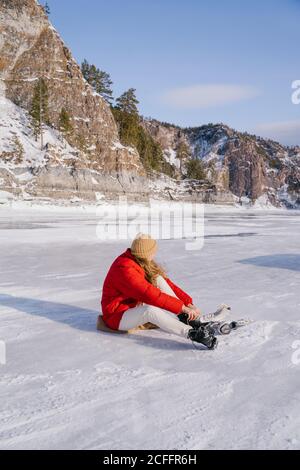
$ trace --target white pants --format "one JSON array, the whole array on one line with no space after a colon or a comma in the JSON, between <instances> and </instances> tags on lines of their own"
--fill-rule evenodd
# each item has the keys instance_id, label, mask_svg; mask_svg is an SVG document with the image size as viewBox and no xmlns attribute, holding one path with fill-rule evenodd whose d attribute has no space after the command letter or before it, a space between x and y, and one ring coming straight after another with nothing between
<instances>
[{"instance_id":1,"label":"white pants","mask_svg":"<svg viewBox=\"0 0 300 470\"><path fill-rule=\"evenodd\" d=\"M119 326L119 330L127 331L144 324L150 322L156 325L164 331L186 337L188 336L188 332L192 327L183 323L177 318L176 314L170 312L163 309L145 304L143 304L133 308L128 309L123 315ZM163 292L174 297L176 297L174 292L162 276L157 276L157 287Z\"/></svg>"}]
</instances>

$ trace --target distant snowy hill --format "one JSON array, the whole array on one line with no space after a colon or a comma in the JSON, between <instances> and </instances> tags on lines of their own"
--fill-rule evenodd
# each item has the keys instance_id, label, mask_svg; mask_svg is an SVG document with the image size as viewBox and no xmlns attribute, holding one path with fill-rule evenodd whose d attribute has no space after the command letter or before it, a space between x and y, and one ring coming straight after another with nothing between
<instances>
[{"instance_id":1,"label":"distant snowy hill","mask_svg":"<svg viewBox=\"0 0 300 470\"><path fill-rule=\"evenodd\" d=\"M143 119L142 124L156 141L162 146L166 160L174 166L174 171L178 171L183 146L185 149L185 158L183 164L192 159L200 160L203 165L208 181L220 191L229 191L241 202L247 199L252 202L264 200L276 206L300 207L300 147L286 147L276 142L236 131L223 124L210 124L193 128L182 128L152 119Z\"/></svg>"}]
</instances>

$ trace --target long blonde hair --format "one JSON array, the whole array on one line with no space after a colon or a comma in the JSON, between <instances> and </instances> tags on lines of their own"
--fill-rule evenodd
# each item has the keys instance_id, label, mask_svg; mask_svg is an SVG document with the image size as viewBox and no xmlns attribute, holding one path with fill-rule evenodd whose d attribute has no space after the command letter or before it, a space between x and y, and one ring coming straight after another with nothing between
<instances>
[{"instance_id":1,"label":"long blonde hair","mask_svg":"<svg viewBox=\"0 0 300 470\"><path fill-rule=\"evenodd\" d=\"M145 272L145 276L148 282L149 282L154 285L156 285L156 280L158 276L166 277L166 273L164 269L157 263L155 261L137 257L138 256L134 256L135 260L136 260L137 264L139 264Z\"/></svg>"}]
</instances>

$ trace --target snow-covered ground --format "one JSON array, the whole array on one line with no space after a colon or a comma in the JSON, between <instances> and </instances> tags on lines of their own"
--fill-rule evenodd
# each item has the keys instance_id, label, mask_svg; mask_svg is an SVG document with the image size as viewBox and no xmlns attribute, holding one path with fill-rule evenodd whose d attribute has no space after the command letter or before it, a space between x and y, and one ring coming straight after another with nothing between
<instances>
[{"instance_id":1,"label":"snow-covered ground","mask_svg":"<svg viewBox=\"0 0 300 470\"><path fill-rule=\"evenodd\" d=\"M96 236L96 218L92 212L30 210L2 207L0 211L0 339L6 343L6 365L0 365L1 412L0 417L0 449L241 449L300 449L300 362L300 345L300 263L299 242L300 212L276 211L207 211L204 248L199 251L185 251L185 240L160 240L159 259L167 266L170 277L189 292L205 313L213 310L220 302L231 304L234 318L247 317L255 320L251 325L219 340L219 349L211 352L194 346L183 339L157 331L118 336L96 332L95 326L101 292L101 283L112 260L128 246L126 242L100 242Z\"/></svg>"},{"instance_id":2,"label":"snow-covered ground","mask_svg":"<svg viewBox=\"0 0 300 470\"><path fill-rule=\"evenodd\" d=\"M24 171L29 168L36 168L44 166L49 161L49 148L51 147L52 151L56 153L56 164L64 164L64 160L70 159L70 155L77 160L76 149L70 146L58 131L47 126L44 126L43 135L45 148L41 152L41 144L39 138L36 142L32 129L30 117L28 112L3 96L0 88L0 154L7 154L6 159L1 158L0 163L0 167L12 170L18 167L22 167ZM20 161L15 161L18 153ZM8 154L12 155L8 158Z\"/></svg>"}]
</instances>

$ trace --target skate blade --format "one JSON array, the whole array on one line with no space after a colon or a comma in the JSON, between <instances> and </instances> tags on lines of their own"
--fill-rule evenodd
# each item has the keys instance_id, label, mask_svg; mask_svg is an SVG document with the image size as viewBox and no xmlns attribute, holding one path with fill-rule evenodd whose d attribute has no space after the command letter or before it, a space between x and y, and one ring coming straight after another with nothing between
<instances>
[{"instance_id":1,"label":"skate blade","mask_svg":"<svg viewBox=\"0 0 300 470\"><path fill-rule=\"evenodd\" d=\"M210 348L207 349L211 350L215 350L216 349L218 345L218 341L216 337L215 339L214 337L213 342Z\"/></svg>"},{"instance_id":2,"label":"skate blade","mask_svg":"<svg viewBox=\"0 0 300 470\"><path fill-rule=\"evenodd\" d=\"M221 323L218 328L219 334L222 335L228 335L233 331L231 330L236 329L231 326L231 324L225 323Z\"/></svg>"},{"instance_id":3,"label":"skate blade","mask_svg":"<svg viewBox=\"0 0 300 470\"><path fill-rule=\"evenodd\" d=\"M236 329L250 325L252 322L253 324L253 320L247 319L241 319L239 320L238 320L231 322L235 324L235 327L232 329Z\"/></svg>"}]
</instances>

